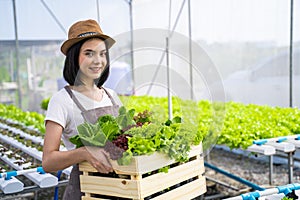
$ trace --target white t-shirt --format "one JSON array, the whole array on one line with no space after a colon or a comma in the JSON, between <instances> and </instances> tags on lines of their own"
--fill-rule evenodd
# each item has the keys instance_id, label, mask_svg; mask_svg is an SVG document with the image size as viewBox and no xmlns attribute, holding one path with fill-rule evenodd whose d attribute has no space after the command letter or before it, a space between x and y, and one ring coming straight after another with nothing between
<instances>
[{"instance_id":1,"label":"white t-shirt","mask_svg":"<svg viewBox=\"0 0 300 200\"><path fill-rule=\"evenodd\" d=\"M55 122L59 124L63 127L62 139L66 148L70 150L75 148L75 145L69 141L69 138L73 136L78 134L77 130L77 126L83 123L84 121L81 111L74 102L71 98L67 91L64 88L59 91L53 95L49 102L47 111L45 121L49 120ZM84 95L76 91L72 90L73 93L84 108L87 110L93 109L98 107L111 106L112 102L105 91L101 102L95 101ZM110 94L117 104L121 106L122 104L119 98L115 92L109 88L105 88L108 93Z\"/></svg>"}]
</instances>

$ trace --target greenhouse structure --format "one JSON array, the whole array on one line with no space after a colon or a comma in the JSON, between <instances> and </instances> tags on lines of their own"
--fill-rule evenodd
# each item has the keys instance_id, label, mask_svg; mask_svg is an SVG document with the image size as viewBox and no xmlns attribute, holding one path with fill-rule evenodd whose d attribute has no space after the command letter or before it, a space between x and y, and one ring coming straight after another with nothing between
<instances>
[{"instance_id":1,"label":"greenhouse structure","mask_svg":"<svg viewBox=\"0 0 300 200\"><path fill-rule=\"evenodd\" d=\"M72 170L79 169L80 199L86 200L109 199L178 199L182 200L257 199L264 200L300 199L300 0L96 0L0 0L0 194L0 199L41 200L63 198L71 179ZM118 112L113 115L99 115L96 122L86 121L82 124L75 124L76 135L72 137L63 134L57 151L61 152L70 150L64 142L66 138L77 148L95 146L107 153L107 159L113 170L109 173L102 173L86 160L52 172L45 170L43 158L46 150L46 128L48 106L54 96L64 91L69 82L63 77L66 56L61 52L61 46L68 38L68 30L74 22L91 19L99 23L104 34L111 36L116 42L105 55L109 60L109 77L98 90L113 91L116 95L108 95L110 99L116 98L119 103ZM78 90L79 95L93 101L93 106L102 101L103 95L98 102ZM77 118L75 112L67 115ZM81 75L85 73L78 64ZM83 34L96 34L88 31ZM64 133L65 127L59 125ZM80 58L75 63L81 63ZM115 105L113 99L110 104Z\"/></svg>"}]
</instances>

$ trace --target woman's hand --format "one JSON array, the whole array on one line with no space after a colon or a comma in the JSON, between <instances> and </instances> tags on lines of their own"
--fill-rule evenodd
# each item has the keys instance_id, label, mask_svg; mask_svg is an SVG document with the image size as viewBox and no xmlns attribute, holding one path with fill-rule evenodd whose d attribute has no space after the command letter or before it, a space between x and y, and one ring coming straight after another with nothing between
<instances>
[{"instance_id":1,"label":"woman's hand","mask_svg":"<svg viewBox=\"0 0 300 200\"><path fill-rule=\"evenodd\" d=\"M113 172L113 169L110 163L109 159L109 155L103 148L88 146L85 147L90 156L86 159L98 172L105 173Z\"/></svg>"}]
</instances>

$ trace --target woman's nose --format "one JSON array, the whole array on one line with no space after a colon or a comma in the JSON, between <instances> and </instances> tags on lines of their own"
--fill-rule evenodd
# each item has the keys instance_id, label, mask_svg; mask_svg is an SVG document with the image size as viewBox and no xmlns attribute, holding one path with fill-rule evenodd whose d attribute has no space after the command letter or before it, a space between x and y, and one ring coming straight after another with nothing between
<instances>
[{"instance_id":1,"label":"woman's nose","mask_svg":"<svg viewBox=\"0 0 300 200\"><path fill-rule=\"evenodd\" d=\"M102 60L100 56L96 55L95 54L93 61L96 65L97 64L101 63L101 59Z\"/></svg>"}]
</instances>

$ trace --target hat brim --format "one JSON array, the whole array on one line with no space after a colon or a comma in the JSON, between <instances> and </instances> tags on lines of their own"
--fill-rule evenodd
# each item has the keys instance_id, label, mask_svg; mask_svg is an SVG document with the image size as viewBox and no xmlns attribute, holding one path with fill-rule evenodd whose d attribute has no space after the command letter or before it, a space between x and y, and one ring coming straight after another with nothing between
<instances>
[{"instance_id":1,"label":"hat brim","mask_svg":"<svg viewBox=\"0 0 300 200\"><path fill-rule=\"evenodd\" d=\"M116 41L107 35L101 34L94 34L96 35L91 35L83 37L74 38L67 40L62 44L61 48L61 52L65 55L66 55L68 50L75 44L83 40L90 38L99 38L105 41L106 41L107 45L108 45L107 47L108 49L112 47L115 42Z\"/></svg>"}]
</instances>

